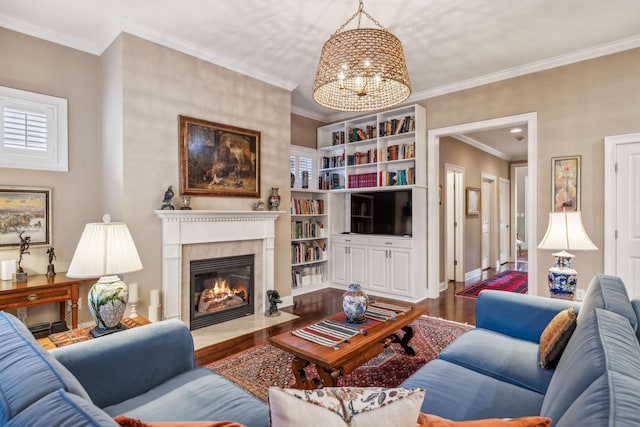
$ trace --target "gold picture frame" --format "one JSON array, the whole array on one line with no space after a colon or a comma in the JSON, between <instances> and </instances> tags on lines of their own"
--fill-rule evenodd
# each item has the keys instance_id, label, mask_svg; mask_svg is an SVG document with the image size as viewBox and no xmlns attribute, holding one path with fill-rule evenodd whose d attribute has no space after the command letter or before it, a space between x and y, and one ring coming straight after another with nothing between
<instances>
[{"instance_id":1,"label":"gold picture frame","mask_svg":"<svg viewBox=\"0 0 640 427\"><path fill-rule=\"evenodd\" d=\"M466 190L466 216L478 216L480 213L480 208L481 188L467 187Z\"/></svg>"},{"instance_id":2,"label":"gold picture frame","mask_svg":"<svg viewBox=\"0 0 640 427\"><path fill-rule=\"evenodd\" d=\"M14 249L20 245L20 232L25 237L30 237L30 244L34 246L50 246L52 242L52 188L34 187L0 186L0 249Z\"/></svg>"},{"instance_id":3,"label":"gold picture frame","mask_svg":"<svg viewBox=\"0 0 640 427\"><path fill-rule=\"evenodd\" d=\"M260 132L179 115L180 139L181 189L181 195L243 197L260 198Z\"/></svg>"},{"instance_id":4,"label":"gold picture frame","mask_svg":"<svg viewBox=\"0 0 640 427\"><path fill-rule=\"evenodd\" d=\"M575 155L577 156L558 157L551 158L552 164L552 212L562 212L563 210L570 211L580 211L580 185L581 163L581 155Z\"/></svg>"}]
</instances>

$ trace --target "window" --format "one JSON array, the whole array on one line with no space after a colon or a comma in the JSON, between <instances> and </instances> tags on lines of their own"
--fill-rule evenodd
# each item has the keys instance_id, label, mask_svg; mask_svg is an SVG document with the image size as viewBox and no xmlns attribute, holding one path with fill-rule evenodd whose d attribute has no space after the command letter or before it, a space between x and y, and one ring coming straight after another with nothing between
<instances>
[{"instance_id":1,"label":"window","mask_svg":"<svg viewBox=\"0 0 640 427\"><path fill-rule=\"evenodd\" d=\"M295 177L294 188L302 188L317 189L316 172L316 165L317 159L316 150L308 148L296 146L291 146L290 163L290 171ZM306 187L303 185L306 183Z\"/></svg>"},{"instance_id":2,"label":"window","mask_svg":"<svg viewBox=\"0 0 640 427\"><path fill-rule=\"evenodd\" d=\"M0 86L0 159L0 167L47 170L56 171L68 171L68 140L67 117L67 100L55 97Z\"/></svg>"}]
</instances>

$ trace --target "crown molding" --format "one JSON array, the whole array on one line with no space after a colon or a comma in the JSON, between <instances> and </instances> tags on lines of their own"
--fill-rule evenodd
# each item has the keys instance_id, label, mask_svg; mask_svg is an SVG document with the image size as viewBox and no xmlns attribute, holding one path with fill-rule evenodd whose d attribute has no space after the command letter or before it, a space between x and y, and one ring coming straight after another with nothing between
<instances>
[{"instance_id":1,"label":"crown molding","mask_svg":"<svg viewBox=\"0 0 640 427\"><path fill-rule=\"evenodd\" d=\"M511 156L508 155L500 151L486 145L482 143L477 140L464 135L452 135L450 136L462 142L472 146L476 148L489 154L502 159L508 161L512 160Z\"/></svg>"},{"instance_id":2,"label":"crown molding","mask_svg":"<svg viewBox=\"0 0 640 427\"><path fill-rule=\"evenodd\" d=\"M292 105L291 108L291 113L311 119L327 123L331 122L330 116L325 115L312 110L307 109Z\"/></svg>"},{"instance_id":3,"label":"crown molding","mask_svg":"<svg viewBox=\"0 0 640 427\"><path fill-rule=\"evenodd\" d=\"M572 64L640 47L640 36L634 36L609 43L573 52L568 54L555 57L504 70L470 79L414 93L408 98L408 102L412 103L443 95L477 87L496 82Z\"/></svg>"}]
</instances>

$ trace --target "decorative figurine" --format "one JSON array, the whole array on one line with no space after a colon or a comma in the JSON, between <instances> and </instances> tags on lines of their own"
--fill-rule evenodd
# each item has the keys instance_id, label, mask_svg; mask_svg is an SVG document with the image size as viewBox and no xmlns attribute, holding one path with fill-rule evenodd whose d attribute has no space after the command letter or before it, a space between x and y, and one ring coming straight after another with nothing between
<instances>
[{"instance_id":1,"label":"decorative figurine","mask_svg":"<svg viewBox=\"0 0 640 427\"><path fill-rule=\"evenodd\" d=\"M189 210L193 209L190 207L191 200L191 197L186 195L182 195L181 197L182 203L182 207L181 205L180 210Z\"/></svg>"},{"instance_id":2,"label":"decorative figurine","mask_svg":"<svg viewBox=\"0 0 640 427\"><path fill-rule=\"evenodd\" d=\"M31 238L30 236L23 236L25 231L21 231L19 234L20 244L19 254L18 267L14 275L15 279L15 283L23 283L27 282L27 274L22 267L21 264L22 259L25 254L30 254L29 249Z\"/></svg>"},{"instance_id":3,"label":"decorative figurine","mask_svg":"<svg viewBox=\"0 0 640 427\"><path fill-rule=\"evenodd\" d=\"M164 198L162 202L161 210L170 209L170 210L174 210L175 209L173 205L172 200L174 193L172 189L172 185L169 185L168 189L167 190L164 194Z\"/></svg>"},{"instance_id":4,"label":"decorative figurine","mask_svg":"<svg viewBox=\"0 0 640 427\"><path fill-rule=\"evenodd\" d=\"M293 188L294 188L295 184L295 176L292 171L291 173L290 171L290 187Z\"/></svg>"},{"instance_id":5,"label":"decorative figurine","mask_svg":"<svg viewBox=\"0 0 640 427\"><path fill-rule=\"evenodd\" d=\"M267 290L267 298L269 302L269 308L265 315L269 317L273 317L281 315L276 304L283 303L277 290Z\"/></svg>"},{"instance_id":6,"label":"decorative figurine","mask_svg":"<svg viewBox=\"0 0 640 427\"><path fill-rule=\"evenodd\" d=\"M265 207L265 203L261 200L257 200L253 205L253 210L256 211L264 211Z\"/></svg>"},{"instance_id":7,"label":"decorative figurine","mask_svg":"<svg viewBox=\"0 0 640 427\"><path fill-rule=\"evenodd\" d=\"M278 194L278 190L280 190L276 187L272 187L271 189L271 193L268 200L270 205L270 210L273 211L277 211L280 204L280 195Z\"/></svg>"},{"instance_id":8,"label":"decorative figurine","mask_svg":"<svg viewBox=\"0 0 640 427\"><path fill-rule=\"evenodd\" d=\"M55 269L53 264L53 260L56 259L55 251L54 247L50 247L46 252L48 255L48 259L49 263L47 267L47 271L46 275L49 279L50 278L54 277L56 274Z\"/></svg>"}]
</instances>

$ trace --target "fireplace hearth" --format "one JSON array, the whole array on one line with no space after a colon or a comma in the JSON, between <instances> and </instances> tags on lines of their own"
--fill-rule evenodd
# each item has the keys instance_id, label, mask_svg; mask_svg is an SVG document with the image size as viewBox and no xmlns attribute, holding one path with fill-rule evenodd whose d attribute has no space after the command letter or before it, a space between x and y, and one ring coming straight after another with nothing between
<instances>
[{"instance_id":1,"label":"fireplace hearth","mask_svg":"<svg viewBox=\"0 0 640 427\"><path fill-rule=\"evenodd\" d=\"M254 314L254 254L214 258L190 261L190 287L191 293L190 316L190 329L193 330L249 315Z\"/></svg>"}]
</instances>

